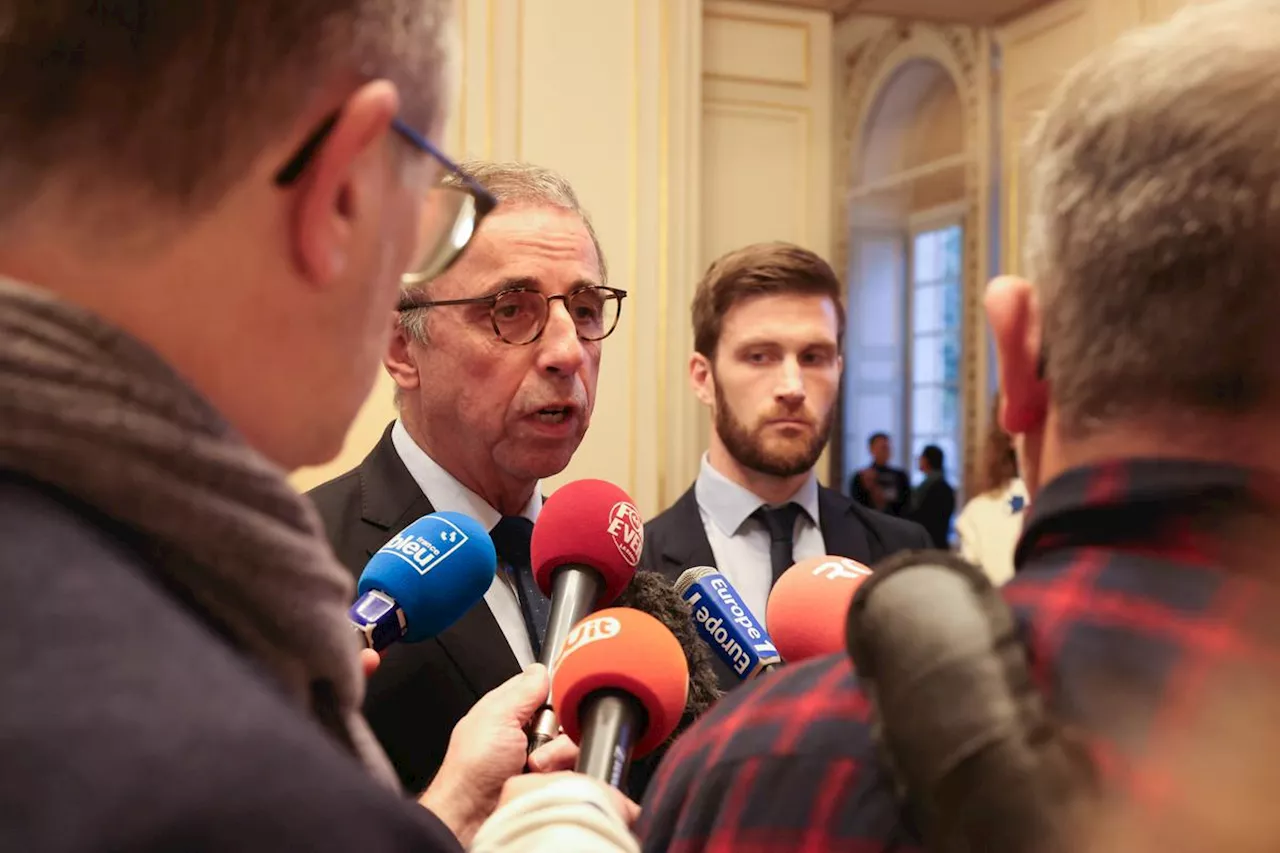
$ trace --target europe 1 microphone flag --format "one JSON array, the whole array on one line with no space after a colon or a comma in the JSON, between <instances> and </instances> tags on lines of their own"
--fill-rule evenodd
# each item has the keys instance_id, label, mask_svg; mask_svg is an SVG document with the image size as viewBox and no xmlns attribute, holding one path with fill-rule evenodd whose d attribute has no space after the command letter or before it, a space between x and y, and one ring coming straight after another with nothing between
<instances>
[{"instance_id":1,"label":"europe 1 microphone flag","mask_svg":"<svg viewBox=\"0 0 1280 853\"><path fill-rule=\"evenodd\" d=\"M556 713L567 735L580 747L577 771L615 787L621 787L632 758L646 755L664 742L678 726L688 699L689 670L682 647L674 634L652 615L630 608L608 608L594 613L573 628L553 669L551 691Z\"/></svg>"},{"instance_id":2,"label":"europe 1 microphone flag","mask_svg":"<svg viewBox=\"0 0 1280 853\"><path fill-rule=\"evenodd\" d=\"M780 665L782 660L774 643L764 628L743 602L741 597L726 577L714 568L705 566L686 569L675 582L675 589L689 605L694 626L699 636L738 678L745 681Z\"/></svg>"},{"instance_id":3,"label":"europe 1 microphone flag","mask_svg":"<svg viewBox=\"0 0 1280 853\"><path fill-rule=\"evenodd\" d=\"M497 562L495 547L486 530L476 520L456 512L438 512L420 518L391 539L368 561L357 584L358 599L349 610L349 619L368 647L380 652L396 641L417 642L437 636L480 601L494 580Z\"/></svg>"}]
</instances>

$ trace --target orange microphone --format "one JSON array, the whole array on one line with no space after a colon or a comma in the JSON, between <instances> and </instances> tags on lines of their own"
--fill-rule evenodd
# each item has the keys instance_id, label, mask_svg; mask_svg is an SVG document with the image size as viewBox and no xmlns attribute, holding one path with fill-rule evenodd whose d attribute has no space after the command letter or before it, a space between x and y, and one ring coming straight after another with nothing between
<instances>
[{"instance_id":1,"label":"orange microphone","mask_svg":"<svg viewBox=\"0 0 1280 853\"><path fill-rule=\"evenodd\" d=\"M872 573L871 569L853 559L827 555L801 560L779 577L769 595L766 610L766 625L781 658L788 663L797 663L807 659L845 651L847 616L855 591Z\"/></svg>"},{"instance_id":2,"label":"orange microphone","mask_svg":"<svg viewBox=\"0 0 1280 853\"><path fill-rule=\"evenodd\" d=\"M580 747L577 771L620 788L632 758L648 754L666 740L676 728L686 707L689 673L684 652L676 636L652 615L630 608L611 608L598 611L574 626L552 671L552 704L565 733Z\"/></svg>"}]
</instances>

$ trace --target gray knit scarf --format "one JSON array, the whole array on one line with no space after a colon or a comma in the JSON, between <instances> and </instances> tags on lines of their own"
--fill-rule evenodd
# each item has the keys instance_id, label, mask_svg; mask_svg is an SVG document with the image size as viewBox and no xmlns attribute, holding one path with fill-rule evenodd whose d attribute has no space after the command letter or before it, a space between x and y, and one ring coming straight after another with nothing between
<instances>
[{"instance_id":1,"label":"gray knit scarf","mask_svg":"<svg viewBox=\"0 0 1280 853\"><path fill-rule=\"evenodd\" d=\"M60 489L122 523L141 537L163 582L187 595L232 641L275 679L288 697L359 758L385 786L397 786L391 767L360 713L363 689L356 638L345 615L355 586L325 541L315 509L289 486L281 470L249 447L215 411L149 348L87 312L60 301L43 291L0 278L0 468L21 472Z\"/></svg>"}]
</instances>

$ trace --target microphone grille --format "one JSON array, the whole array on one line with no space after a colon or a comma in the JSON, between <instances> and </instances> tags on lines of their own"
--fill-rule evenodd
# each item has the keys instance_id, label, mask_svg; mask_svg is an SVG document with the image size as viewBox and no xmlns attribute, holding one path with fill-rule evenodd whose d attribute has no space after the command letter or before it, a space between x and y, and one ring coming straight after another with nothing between
<instances>
[{"instance_id":1,"label":"microphone grille","mask_svg":"<svg viewBox=\"0 0 1280 853\"><path fill-rule=\"evenodd\" d=\"M691 586L706 577L713 574L717 574L718 570L713 567L700 566L689 568L682 572L675 582L674 587L677 593L682 596Z\"/></svg>"}]
</instances>

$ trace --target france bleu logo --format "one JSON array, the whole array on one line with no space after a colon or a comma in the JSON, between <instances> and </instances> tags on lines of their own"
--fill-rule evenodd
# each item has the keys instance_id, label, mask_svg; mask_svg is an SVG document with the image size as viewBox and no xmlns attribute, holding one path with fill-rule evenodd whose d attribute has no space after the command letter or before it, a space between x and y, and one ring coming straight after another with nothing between
<instances>
[{"instance_id":1,"label":"france bleu logo","mask_svg":"<svg viewBox=\"0 0 1280 853\"><path fill-rule=\"evenodd\" d=\"M402 560L410 565L421 575L425 575L469 540L467 534L452 522L438 516L428 516L409 528L399 533L383 546L379 551Z\"/></svg>"}]
</instances>

